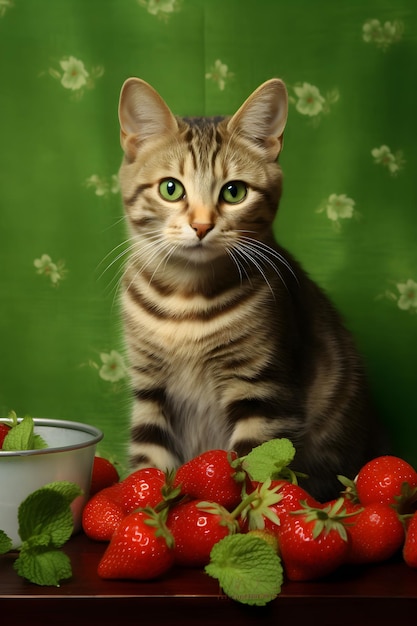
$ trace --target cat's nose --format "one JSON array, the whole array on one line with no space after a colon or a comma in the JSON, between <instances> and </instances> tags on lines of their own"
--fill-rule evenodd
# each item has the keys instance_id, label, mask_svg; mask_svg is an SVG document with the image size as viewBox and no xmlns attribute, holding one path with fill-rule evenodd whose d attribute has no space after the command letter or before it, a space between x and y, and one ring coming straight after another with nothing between
<instances>
[{"instance_id":1,"label":"cat's nose","mask_svg":"<svg viewBox=\"0 0 417 626\"><path fill-rule=\"evenodd\" d=\"M208 232L212 230L214 228L214 224L208 223L199 223L193 222L192 224L191 222L191 227L196 233L198 238L201 240L206 236Z\"/></svg>"}]
</instances>

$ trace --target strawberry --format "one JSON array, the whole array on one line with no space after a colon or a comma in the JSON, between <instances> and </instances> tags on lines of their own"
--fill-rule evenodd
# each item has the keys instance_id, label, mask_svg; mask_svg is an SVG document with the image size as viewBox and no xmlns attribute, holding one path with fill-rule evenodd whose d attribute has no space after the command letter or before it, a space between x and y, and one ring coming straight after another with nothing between
<instances>
[{"instance_id":1,"label":"strawberry","mask_svg":"<svg viewBox=\"0 0 417 626\"><path fill-rule=\"evenodd\" d=\"M174 481L174 486L180 487L183 494L195 499L201 499L216 502L229 510L233 509L239 504L241 497L242 483L237 479L237 471L231 464L238 458L236 453L223 450L209 450L199 455L181 466L177 471Z\"/></svg>"},{"instance_id":2,"label":"strawberry","mask_svg":"<svg viewBox=\"0 0 417 626\"><path fill-rule=\"evenodd\" d=\"M357 513L345 520L349 539L349 550L347 558L347 563L359 564L379 562L389 559L399 551L404 543L404 526L395 508L387 504L381 503L372 503L358 509Z\"/></svg>"},{"instance_id":3,"label":"strawberry","mask_svg":"<svg viewBox=\"0 0 417 626\"><path fill-rule=\"evenodd\" d=\"M142 509L127 515L116 530L101 559L98 566L98 575L105 579L124 579L147 580L158 578L168 571L174 564L173 540L165 524L163 516L157 514L151 509Z\"/></svg>"},{"instance_id":4,"label":"strawberry","mask_svg":"<svg viewBox=\"0 0 417 626\"><path fill-rule=\"evenodd\" d=\"M309 506L314 508L321 506L308 492L298 485L285 480L275 480L271 482L260 483L255 481L251 482L252 491L250 493L256 492L259 495L251 501L248 508L243 511L243 516L246 520L247 524L242 526L243 529L265 529L275 533L279 532L279 528L282 518L290 512L299 510L303 501Z\"/></svg>"},{"instance_id":5,"label":"strawberry","mask_svg":"<svg viewBox=\"0 0 417 626\"><path fill-rule=\"evenodd\" d=\"M10 429L10 426L4 423L0 423L0 450L2 449L4 440Z\"/></svg>"},{"instance_id":6,"label":"strawberry","mask_svg":"<svg viewBox=\"0 0 417 626\"><path fill-rule=\"evenodd\" d=\"M121 483L116 483L110 487L103 489L91 497L86 504L82 513L82 526L85 533L89 538L98 541L109 541L116 529L124 518L126 514L121 502Z\"/></svg>"},{"instance_id":7,"label":"strawberry","mask_svg":"<svg viewBox=\"0 0 417 626\"><path fill-rule=\"evenodd\" d=\"M126 513L129 513L138 508L153 507L157 506L163 499L163 491L166 481L165 473L161 470L156 468L141 468L131 474L122 481L121 496L122 503Z\"/></svg>"},{"instance_id":8,"label":"strawberry","mask_svg":"<svg viewBox=\"0 0 417 626\"><path fill-rule=\"evenodd\" d=\"M401 513L410 512L408 510L416 496L417 488L417 471L408 463L402 459L395 456L386 455L375 458L364 465L359 472L355 480L356 490L359 500L362 505L378 502L389 504L395 504L401 511Z\"/></svg>"},{"instance_id":9,"label":"strawberry","mask_svg":"<svg viewBox=\"0 0 417 626\"><path fill-rule=\"evenodd\" d=\"M407 525L406 535L404 544L403 549L403 556L404 560L409 567L417 568L417 511L412 516Z\"/></svg>"},{"instance_id":10,"label":"strawberry","mask_svg":"<svg viewBox=\"0 0 417 626\"><path fill-rule=\"evenodd\" d=\"M119 481L119 475L115 466L107 459L96 455L93 462L92 474L90 490L90 497L103 489L111 486Z\"/></svg>"},{"instance_id":11,"label":"strawberry","mask_svg":"<svg viewBox=\"0 0 417 626\"><path fill-rule=\"evenodd\" d=\"M210 560L210 553L214 544L230 534L236 532L238 526L228 511L219 504L198 500L192 500L175 505L168 514L167 525L174 538L175 544L174 550L176 563L182 566L202 567L208 564Z\"/></svg>"},{"instance_id":12,"label":"strawberry","mask_svg":"<svg viewBox=\"0 0 417 626\"><path fill-rule=\"evenodd\" d=\"M283 563L285 572L289 580L298 581L312 580L329 575L345 562L349 548L347 532L342 522L343 516L343 498L332 506L313 508L303 503L301 509L292 512L285 516L279 531L278 540L280 553Z\"/></svg>"}]
</instances>

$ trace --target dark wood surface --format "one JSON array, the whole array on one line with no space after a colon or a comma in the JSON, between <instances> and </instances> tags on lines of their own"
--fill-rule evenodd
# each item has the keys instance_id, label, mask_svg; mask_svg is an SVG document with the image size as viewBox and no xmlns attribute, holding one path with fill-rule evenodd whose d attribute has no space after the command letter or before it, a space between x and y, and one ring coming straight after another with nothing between
<instances>
[{"instance_id":1,"label":"dark wood surface","mask_svg":"<svg viewBox=\"0 0 417 626\"><path fill-rule=\"evenodd\" d=\"M57 588L35 586L18 577L13 568L14 554L0 557L0 613L3 624L28 624L35 626L56 622L62 625L123 625L147 623L158 624L179 624L186 626L193 624L283 624L296 626L304 622L324 626L390 624L400 621L413 625L417 619L417 570L411 569L399 558L383 564L343 569L328 579L299 583L286 581L278 598L264 607L251 607L232 601L222 593L216 581L207 576L202 570L174 569L161 580L149 582L101 580L97 574L97 565L106 545L93 542L80 533L64 547L71 560L74 577Z\"/></svg>"}]
</instances>

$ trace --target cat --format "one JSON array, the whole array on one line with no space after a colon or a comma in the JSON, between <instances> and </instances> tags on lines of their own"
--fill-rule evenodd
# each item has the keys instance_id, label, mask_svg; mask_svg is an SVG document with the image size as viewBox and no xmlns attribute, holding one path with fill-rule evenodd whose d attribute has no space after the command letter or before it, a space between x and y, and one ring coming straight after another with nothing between
<instances>
[{"instance_id":1,"label":"cat","mask_svg":"<svg viewBox=\"0 0 417 626\"><path fill-rule=\"evenodd\" d=\"M363 363L338 312L322 289L310 279L297 261L274 240L273 227L282 190L282 172L278 163L288 111L288 94L283 80L273 78L256 89L233 116L222 118L181 118L174 115L154 88L139 78L129 78L123 85L118 106L123 154L119 177L131 249L122 280L122 316L130 366L133 402L129 456L132 470L145 466L173 469L207 449L234 449L241 457L261 442L287 436L297 449L292 468L309 476L304 485L312 495L324 502L341 492L338 473L353 478L364 462L382 453L380 430L370 399Z\"/></svg>"}]
</instances>

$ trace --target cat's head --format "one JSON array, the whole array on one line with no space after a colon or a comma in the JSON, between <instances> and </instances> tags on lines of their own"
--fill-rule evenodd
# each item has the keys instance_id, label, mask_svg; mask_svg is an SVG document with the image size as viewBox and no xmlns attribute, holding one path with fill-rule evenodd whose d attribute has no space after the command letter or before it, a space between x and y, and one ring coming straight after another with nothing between
<instances>
[{"instance_id":1,"label":"cat's head","mask_svg":"<svg viewBox=\"0 0 417 626\"><path fill-rule=\"evenodd\" d=\"M281 192L281 172L277 159L282 147L282 138L287 116L288 100L284 83L278 79L271 79L256 89L233 116L225 118L197 118L193 120L175 117L161 97L148 83L136 78L130 78L123 85L120 98L119 115L121 130L121 144L125 155L120 171L121 189L132 238L139 243L154 241L157 247L175 257L199 263L224 255L243 238L264 239L271 231Z\"/></svg>"}]
</instances>

